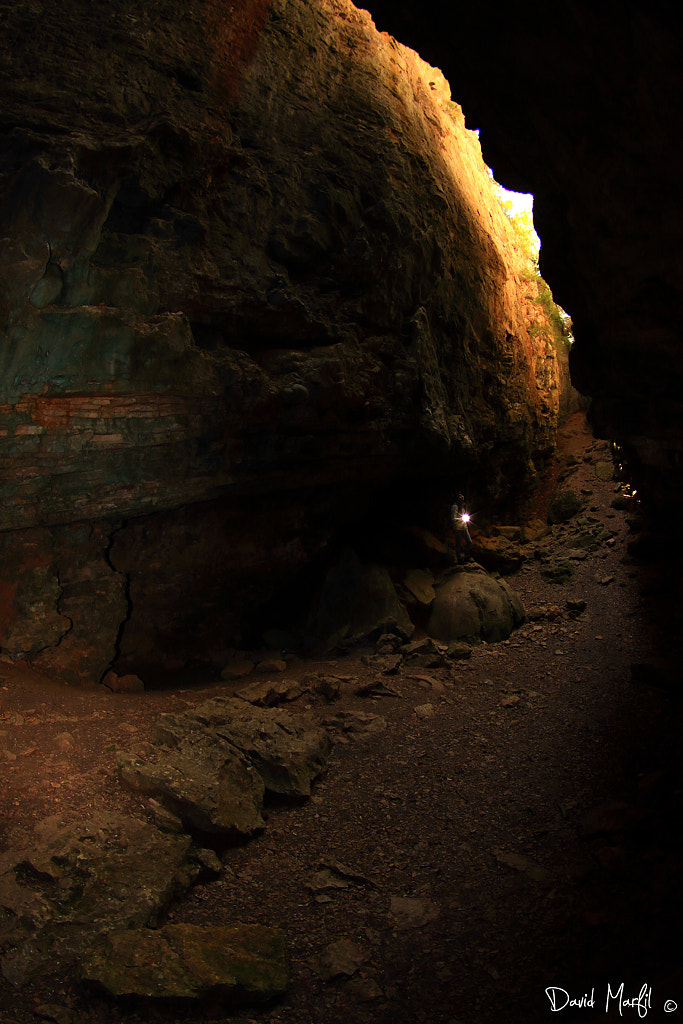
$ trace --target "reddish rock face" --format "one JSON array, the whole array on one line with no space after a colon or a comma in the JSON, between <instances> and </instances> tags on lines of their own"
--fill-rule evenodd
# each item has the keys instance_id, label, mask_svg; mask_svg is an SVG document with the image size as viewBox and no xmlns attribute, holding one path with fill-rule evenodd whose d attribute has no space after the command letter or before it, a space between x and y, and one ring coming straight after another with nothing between
<instances>
[{"instance_id":1,"label":"reddish rock face","mask_svg":"<svg viewBox=\"0 0 683 1024\"><path fill-rule=\"evenodd\" d=\"M482 507L514 506L551 452L567 381L562 342L554 335L472 133L440 72L375 28L368 15L345 0L158 3L152 8L118 0L96 11L86 0L68 0L58 9L0 2L3 51L0 180L0 461L0 535L12 561L3 583L0 646L10 657L23 657L83 683L98 682L108 669L150 676L213 657L242 636L255 610L287 588L349 524L359 523L389 493L429 514L428 503L466 485Z\"/></svg>"},{"instance_id":2,"label":"reddish rock face","mask_svg":"<svg viewBox=\"0 0 683 1024\"><path fill-rule=\"evenodd\" d=\"M369 0L367 5L381 29L388 30L442 68L473 126L480 128L484 153L503 185L535 194L534 216L542 241L542 269L559 302L573 315L575 342L570 357L575 386L592 398L592 418L599 435L621 443L643 498L656 510L659 525L680 507L683 485L681 473L683 362L679 313L683 296L681 193L683 153L677 129L683 112L677 11L671 5L606 2L547 3L535 0L520 6L483 2L453 5L428 18L417 0Z\"/></svg>"}]
</instances>

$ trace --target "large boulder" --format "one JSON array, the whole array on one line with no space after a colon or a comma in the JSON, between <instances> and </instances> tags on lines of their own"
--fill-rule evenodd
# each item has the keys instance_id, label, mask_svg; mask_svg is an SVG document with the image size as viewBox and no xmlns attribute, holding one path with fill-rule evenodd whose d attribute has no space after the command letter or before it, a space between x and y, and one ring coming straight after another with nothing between
<instances>
[{"instance_id":1,"label":"large boulder","mask_svg":"<svg viewBox=\"0 0 683 1024\"><path fill-rule=\"evenodd\" d=\"M525 613L521 600L504 581L495 579L476 565L467 570L459 570L448 576L438 587L427 626L427 634L446 643L459 640L495 642L507 639L513 630L524 621Z\"/></svg>"},{"instance_id":2,"label":"large boulder","mask_svg":"<svg viewBox=\"0 0 683 1024\"><path fill-rule=\"evenodd\" d=\"M153 752L142 755L124 752L118 756L122 781L133 789L152 795L182 820L186 827L226 836L250 836L265 826L261 813L265 791L281 796L301 798L309 796L313 782L326 768L331 743L327 732L306 718L275 708L255 708L239 699L215 698L178 715L164 714L158 718Z\"/></svg>"},{"instance_id":3,"label":"large boulder","mask_svg":"<svg viewBox=\"0 0 683 1024\"><path fill-rule=\"evenodd\" d=\"M330 745L326 732L309 718L276 708L256 708L238 699L216 697L178 715L163 714L158 718L156 729L157 740L172 746L199 735L213 741L219 749L237 750L252 763L263 779L266 790L283 796L309 796L313 782L326 768Z\"/></svg>"},{"instance_id":4,"label":"large boulder","mask_svg":"<svg viewBox=\"0 0 683 1024\"><path fill-rule=\"evenodd\" d=\"M261 814L265 789L261 776L241 753L228 743L222 743L215 737L201 733L184 737L178 749L154 759L125 753L119 759L121 779L130 788L153 796L180 819L187 828L204 832L250 836L266 826Z\"/></svg>"},{"instance_id":5,"label":"large boulder","mask_svg":"<svg viewBox=\"0 0 683 1024\"><path fill-rule=\"evenodd\" d=\"M325 647L333 647L340 642L398 630L411 636L413 627L406 609L400 600L387 569L381 565L363 563L352 549L346 548L341 554L336 564L328 571L310 621L310 629Z\"/></svg>"},{"instance_id":6,"label":"large boulder","mask_svg":"<svg viewBox=\"0 0 683 1024\"><path fill-rule=\"evenodd\" d=\"M202 866L188 835L167 835L146 822L116 814L103 814L85 822L65 824L58 815L39 822L29 846L0 853L0 917L3 975L11 984L22 985L35 974L60 973L80 960L98 936L113 929L155 925L171 900L183 893L199 874Z\"/></svg>"},{"instance_id":7,"label":"large boulder","mask_svg":"<svg viewBox=\"0 0 683 1024\"><path fill-rule=\"evenodd\" d=\"M512 574L519 570L525 559L525 553L520 544L503 535L489 536L477 536L472 545L472 557L488 571L500 573L504 575Z\"/></svg>"}]
</instances>

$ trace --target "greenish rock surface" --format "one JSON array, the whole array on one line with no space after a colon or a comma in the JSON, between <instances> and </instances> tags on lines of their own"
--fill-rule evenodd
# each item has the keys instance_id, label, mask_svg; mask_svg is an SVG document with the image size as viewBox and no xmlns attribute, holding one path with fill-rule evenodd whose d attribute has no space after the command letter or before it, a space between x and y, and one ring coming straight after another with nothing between
<instances>
[{"instance_id":1,"label":"greenish rock surface","mask_svg":"<svg viewBox=\"0 0 683 1024\"><path fill-rule=\"evenodd\" d=\"M541 576L550 582L560 585L567 583L573 577L573 567L567 559L559 558L548 562L541 569Z\"/></svg>"},{"instance_id":2,"label":"greenish rock surface","mask_svg":"<svg viewBox=\"0 0 683 1024\"><path fill-rule=\"evenodd\" d=\"M584 503L579 495L573 489L567 489L559 491L555 494L551 502L548 515L548 521L552 524L567 522L580 512L583 507Z\"/></svg>"},{"instance_id":3,"label":"greenish rock surface","mask_svg":"<svg viewBox=\"0 0 683 1024\"><path fill-rule=\"evenodd\" d=\"M119 757L120 776L125 785L137 791L152 795L181 820L186 828L196 829L208 833L250 835L266 827L261 813L265 789L261 776L240 752L208 735L198 734L184 737L178 749L161 756L156 762L147 757L125 754Z\"/></svg>"},{"instance_id":4,"label":"greenish rock surface","mask_svg":"<svg viewBox=\"0 0 683 1024\"><path fill-rule=\"evenodd\" d=\"M160 1000L213 998L228 1001L266 1001L284 993L288 983L288 969L284 934L280 930L259 925L201 926L186 924L168 924L158 929L142 928L115 930L104 936L95 949L87 954L80 970L82 980L92 983L114 997L136 996Z\"/></svg>"},{"instance_id":5,"label":"greenish rock surface","mask_svg":"<svg viewBox=\"0 0 683 1024\"><path fill-rule=\"evenodd\" d=\"M614 465L613 461L601 460L595 463L595 472L598 479L606 482L612 480L614 477Z\"/></svg>"},{"instance_id":6,"label":"greenish rock surface","mask_svg":"<svg viewBox=\"0 0 683 1024\"><path fill-rule=\"evenodd\" d=\"M127 929L156 923L164 909L193 883L203 868L189 836L164 834L146 822L116 814L102 814L86 822L66 824L56 815L39 823L29 847L0 853L0 931L3 945L2 972L5 979L15 985L22 985L35 975L61 973L81 960L100 934L118 928Z\"/></svg>"},{"instance_id":7,"label":"greenish rock surface","mask_svg":"<svg viewBox=\"0 0 683 1024\"><path fill-rule=\"evenodd\" d=\"M280 708L255 708L238 699L226 698L215 698L179 715L161 715L157 721L156 732L158 740L172 745L185 739L205 735L220 748L237 749L252 764L263 778L266 789L274 793L287 796L309 796L313 780L326 769L330 743L326 732L305 715L293 714Z\"/></svg>"}]
</instances>

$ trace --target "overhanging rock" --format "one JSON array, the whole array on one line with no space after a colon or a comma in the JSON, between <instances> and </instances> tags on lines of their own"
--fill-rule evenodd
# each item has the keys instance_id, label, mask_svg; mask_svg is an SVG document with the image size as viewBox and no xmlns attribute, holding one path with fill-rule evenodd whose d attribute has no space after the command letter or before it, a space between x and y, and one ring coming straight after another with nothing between
<instances>
[{"instance_id":1,"label":"overhanging rock","mask_svg":"<svg viewBox=\"0 0 683 1024\"><path fill-rule=\"evenodd\" d=\"M0 647L70 681L93 686L110 669L156 683L198 662L215 669L226 646L240 647L261 609L289 598L290 586L397 487L412 500L460 474L473 481L487 506L512 503L552 453L566 375L561 347L545 315L538 281L529 276L473 132L440 72L375 27L367 13L346 0L270 0L247 25L237 5L184 1L165 9L164 32L158 32L157 8L121 0L114 5L46 7L28 29L24 5L4 3L0 47L13 61L0 67L6 133L0 163L0 549L11 552L0 603Z\"/></svg>"}]
</instances>

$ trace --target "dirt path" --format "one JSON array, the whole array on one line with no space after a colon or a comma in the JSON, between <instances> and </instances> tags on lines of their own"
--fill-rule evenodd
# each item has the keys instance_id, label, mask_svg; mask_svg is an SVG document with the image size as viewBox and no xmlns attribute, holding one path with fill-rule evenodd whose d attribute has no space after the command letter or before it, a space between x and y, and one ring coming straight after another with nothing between
<instances>
[{"instance_id":1,"label":"dirt path","mask_svg":"<svg viewBox=\"0 0 683 1024\"><path fill-rule=\"evenodd\" d=\"M561 437L559 477L588 501L585 511L538 544L538 551L510 581L534 616L505 643L479 646L470 658L447 669L406 670L383 678L388 694L362 697L357 688L380 675L372 666L351 656L321 665L291 665L288 674L322 671L342 677L342 700L328 707L374 714L371 730L349 733L336 740L326 775L305 805L270 807L267 830L248 845L223 851L224 872L220 880L197 888L171 912L175 921L222 924L236 919L281 926L288 935L292 982L286 999L277 1005L230 1014L216 1008L197 1013L113 1005L82 994L69 984L1 996L0 1020L25 1024L50 1011L58 1024L164 1021L257 1021L261 1024L335 1024L345 1022L453 1024L530 1024L557 1019L544 989L553 986L577 998L594 993L595 1007L566 1008L559 1016L564 1021L639 1019L637 1005L606 1004L607 983L626 1000L652 986L650 1020L680 1020L681 1012L662 1013L667 998L683 1008L683 980L674 943L681 911L680 782L680 704L652 665L661 661L655 570L630 558L628 514L611 508L616 484L599 478L598 464L609 458L605 445L593 443L580 417L570 419ZM99 805L146 814L144 803L121 788L115 777L115 750L146 738L159 711L199 702L220 689L110 695L76 692L23 673L2 665L0 758L3 846L18 844L38 818L57 811L72 819ZM571 578L561 585L542 575L559 562L571 566Z\"/></svg>"}]
</instances>

